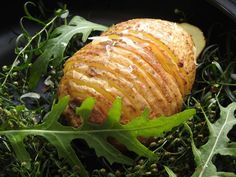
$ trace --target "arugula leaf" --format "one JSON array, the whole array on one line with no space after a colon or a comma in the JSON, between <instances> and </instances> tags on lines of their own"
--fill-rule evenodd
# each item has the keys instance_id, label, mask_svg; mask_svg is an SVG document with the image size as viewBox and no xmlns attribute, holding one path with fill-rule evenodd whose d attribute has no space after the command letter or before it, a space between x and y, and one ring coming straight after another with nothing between
<instances>
[{"instance_id":1,"label":"arugula leaf","mask_svg":"<svg viewBox=\"0 0 236 177\"><path fill-rule=\"evenodd\" d=\"M6 134L6 136L11 144L11 145L15 152L16 156L19 162L20 160L21 164L25 164L25 167L28 169L30 169L30 163L31 159L29 154L26 150L25 145L23 142L24 139L26 135L19 133L21 134L17 134L17 132L13 132L9 134Z\"/></svg>"},{"instance_id":2,"label":"arugula leaf","mask_svg":"<svg viewBox=\"0 0 236 177\"><path fill-rule=\"evenodd\" d=\"M155 119L150 120L148 117L144 116L143 115L133 120L129 123L123 126L124 127L127 129L132 129L132 134L137 137L138 136L147 137L156 136L160 136L164 133L162 132L166 132L170 130L177 125L179 125L187 120L190 115L194 115L196 113L195 109L189 109L184 111L173 115L168 117L162 116Z\"/></svg>"},{"instance_id":3,"label":"arugula leaf","mask_svg":"<svg viewBox=\"0 0 236 177\"><path fill-rule=\"evenodd\" d=\"M33 64L30 71L29 86L31 89L35 88L41 76L47 72L47 68L49 64L50 61L52 65L54 67L55 67L59 65L63 60L65 58L64 54L65 50L69 43L72 37L76 35L77 34L82 34L82 41L85 42L92 31L96 30L99 31L103 31L107 29L105 26L90 22L79 16L74 16L71 20L68 25L63 25L55 29L52 33L49 40L46 41L46 43L43 48L43 52L36 60Z\"/></svg>"},{"instance_id":4,"label":"arugula leaf","mask_svg":"<svg viewBox=\"0 0 236 177\"><path fill-rule=\"evenodd\" d=\"M174 173L169 167L165 166L164 167L169 176L170 177L177 177Z\"/></svg>"},{"instance_id":5,"label":"arugula leaf","mask_svg":"<svg viewBox=\"0 0 236 177\"><path fill-rule=\"evenodd\" d=\"M91 112L91 111L93 108L95 104L95 100L91 97L88 97L81 105L81 106L76 108L76 115L81 115L82 119L83 117L84 125L86 121L87 123Z\"/></svg>"},{"instance_id":6,"label":"arugula leaf","mask_svg":"<svg viewBox=\"0 0 236 177\"><path fill-rule=\"evenodd\" d=\"M73 166L77 166L81 176L88 176L87 172L80 161L71 145L72 140L77 139L84 139L90 147L95 149L97 156L104 156L111 164L115 162L132 165L133 160L122 153L107 141L110 136L115 139L120 143L126 146L128 150L135 152L140 156L143 156L149 158L156 158L156 154L150 150L137 140L137 136L142 136L146 137L160 135L166 131L168 131L187 120L195 114L195 110L190 109L177 114L176 116L166 117L167 118L162 117L160 121L148 119L148 114L144 113L143 115L126 125L120 125L121 105L121 99L117 97L108 113L108 117L104 124L101 125L89 123L88 119L95 103L94 98L87 98L76 111L81 117L83 121L82 125L78 128L63 125L58 122L60 116L68 104L69 100L69 96L61 98L58 103L53 106L51 111L45 116L43 123L28 128L24 128L17 130L4 130L0 128L0 135L5 135L9 140L15 152L16 156L20 161L28 164L28 168L30 168L30 155L26 150L23 142L25 137L29 135L37 135L45 137L49 142L53 144L56 148L60 157L65 159ZM154 129L160 129L157 131Z\"/></svg>"},{"instance_id":7,"label":"arugula leaf","mask_svg":"<svg viewBox=\"0 0 236 177\"><path fill-rule=\"evenodd\" d=\"M236 109L236 103L234 102L225 107L220 106L220 117L215 123L211 123L208 118L209 117L205 116L209 131L209 138L207 143L202 146L198 149L195 145L194 141L193 140L193 135L191 129L186 124L186 128L189 130L192 141L192 149L194 156L195 162L197 166L195 171L192 177L206 177L221 176L221 177L225 176L236 177L236 175L232 173L228 172L217 172L217 170L215 166L212 161L213 156L217 154L224 155L228 155L236 157L236 143L234 142L230 142L229 138L226 136L236 123L235 113L234 112Z\"/></svg>"}]
</instances>

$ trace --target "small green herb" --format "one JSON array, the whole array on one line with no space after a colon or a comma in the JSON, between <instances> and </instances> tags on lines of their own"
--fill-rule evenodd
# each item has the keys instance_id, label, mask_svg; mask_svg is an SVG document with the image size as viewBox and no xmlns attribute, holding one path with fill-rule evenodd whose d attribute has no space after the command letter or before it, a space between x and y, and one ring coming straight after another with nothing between
<instances>
[{"instance_id":1,"label":"small green herb","mask_svg":"<svg viewBox=\"0 0 236 177\"><path fill-rule=\"evenodd\" d=\"M228 155L236 157L236 143L234 142L230 142L229 137L228 139L227 135L234 125L236 125L236 119L234 113L236 109L236 103L231 103L231 104L224 108L225 107L220 106L220 117L215 123L211 123L205 113L203 109L202 110L208 126L209 132L209 139L206 144L205 144L199 148L196 148L193 138L191 130L189 127L187 127L190 132L192 140L192 148L194 156L195 161L197 166L195 172L192 176L193 177L199 177L222 176L229 176L233 177L236 176L235 174L227 172L217 172L217 170L215 166L212 161L214 155L219 154L224 155Z\"/></svg>"},{"instance_id":2,"label":"small green herb","mask_svg":"<svg viewBox=\"0 0 236 177\"><path fill-rule=\"evenodd\" d=\"M164 166L165 169L169 176L170 177L177 177L171 169L166 166Z\"/></svg>"},{"instance_id":3,"label":"small green herb","mask_svg":"<svg viewBox=\"0 0 236 177\"><path fill-rule=\"evenodd\" d=\"M146 114L125 125L121 125L119 122L121 113L121 99L117 98L114 102L108 114L108 117L104 124L100 125L89 123L88 119L93 107L95 101L91 98L86 99L76 111L81 117L83 119L83 123L79 128L75 128L63 125L58 122L61 114L68 104L69 97L63 97L58 103L54 105L52 109L46 116L43 123L35 125L31 127L18 129L5 129L0 127L0 134L7 137L15 153L18 160L25 164L25 166L30 170L30 156L25 147L24 142L23 144L25 138L30 135L37 135L45 137L47 140L55 146L60 157L65 159L73 166L78 166L79 172L82 176L89 176L76 154L71 145L71 141L75 139L84 139L90 147L95 149L97 156L104 156L111 164L115 162L132 165L133 160L123 154L107 141L110 136L126 146L128 150L130 150L136 153L140 156L143 156L152 159L157 156L156 154L143 145L137 138L137 136L142 136L146 137L155 136L159 136L186 121L195 114L195 110L186 110L173 116L167 117L163 117L159 119L150 120ZM158 129L157 132L153 130Z\"/></svg>"},{"instance_id":4,"label":"small green herb","mask_svg":"<svg viewBox=\"0 0 236 177\"><path fill-rule=\"evenodd\" d=\"M54 68L57 67L64 60L66 56L64 56L65 50L73 36L80 34L82 35L82 42L85 42L92 31L96 30L99 31L103 31L107 29L107 27L97 24L88 21L83 18L78 16L74 16L71 20L68 25L63 25L55 29L54 30L49 37L42 49L43 51L33 64L31 69L30 71L29 86L31 89L35 88L41 76L47 72L47 69L50 62Z\"/></svg>"}]
</instances>

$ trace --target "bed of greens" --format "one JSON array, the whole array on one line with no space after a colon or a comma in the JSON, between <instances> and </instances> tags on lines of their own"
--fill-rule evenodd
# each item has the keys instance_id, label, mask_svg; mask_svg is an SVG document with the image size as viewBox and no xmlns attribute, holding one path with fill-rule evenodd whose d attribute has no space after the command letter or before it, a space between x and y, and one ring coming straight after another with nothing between
<instances>
[{"instance_id":1,"label":"bed of greens","mask_svg":"<svg viewBox=\"0 0 236 177\"><path fill-rule=\"evenodd\" d=\"M102 125L91 124L88 119L96 100L90 97L85 100L76 110L76 114L83 118L83 124L78 128L69 127L63 119L62 113L69 101L69 97L58 99L57 94L57 87L63 73L62 69L65 60L89 41L89 36L96 35L108 28L102 25L93 23L79 16L71 15L65 6L55 11L54 16L43 18L37 18L30 12L29 7L37 5L31 2L27 2L24 7L25 13L20 22L22 33L16 38L15 57L11 65L3 66L0 72L0 176L42 176L47 177L64 176L100 176L159 176L204 177L217 176L232 177L236 176L236 121L235 117L236 99L236 28L218 36L222 42L214 44L210 43L210 32L208 38L208 44L198 60L197 76L192 92L186 99L183 111L172 116L149 120L147 109L138 118L125 125L119 123L121 111L121 99L117 97L108 113L108 120ZM121 151L109 143L108 138L116 139L125 146L126 150ZM39 25L39 30L33 34L29 32L25 26L25 21ZM139 142L138 137L153 137L146 146Z\"/></svg>"}]
</instances>

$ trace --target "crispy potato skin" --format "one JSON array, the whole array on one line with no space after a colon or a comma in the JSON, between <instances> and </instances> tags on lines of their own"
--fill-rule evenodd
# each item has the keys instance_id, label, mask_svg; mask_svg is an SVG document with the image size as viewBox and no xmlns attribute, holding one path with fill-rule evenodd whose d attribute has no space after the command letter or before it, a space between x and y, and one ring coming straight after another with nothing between
<instances>
[{"instance_id":1,"label":"crispy potato skin","mask_svg":"<svg viewBox=\"0 0 236 177\"><path fill-rule=\"evenodd\" d=\"M91 116L91 121L95 123L102 123L106 119L106 115L114 100L118 96L123 99L121 123L126 123L142 113L145 108L149 109L152 118L162 115L171 115L180 111L181 109L184 97L190 92L195 78L196 64L195 49L191 36L175 23L162 20L152 19L135 19L120 23L111 27L99 37L95 38L92 42L88 44L74 54L71 58L66 61L64 68L64 75L59 85L59 97L66 95L70 95L71 99L70 104L64 113L66 117L73 126L80 126L80 119L75 115L74 110L75 106L79 106L84 99L89 96L95 97L97 101Z\"/></svg>"}]
</instances>

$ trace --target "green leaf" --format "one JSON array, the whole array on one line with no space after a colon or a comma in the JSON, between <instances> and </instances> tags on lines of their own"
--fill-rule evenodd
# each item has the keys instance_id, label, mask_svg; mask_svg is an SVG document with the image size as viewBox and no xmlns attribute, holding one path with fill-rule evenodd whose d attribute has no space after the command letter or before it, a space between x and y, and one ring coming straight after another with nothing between
<instances>
[{"instance_id":1,"label":"green leaf","mask_svg":"<svg viewBox=\"0 0 236 177\"><path fill-rule=\"evenodd\" d=\"M53 126L57 126L60 124L57 122L61 114L62 114L69 102L69 96L64 96L66 97L61 98L59 102L57 102L59 103L52 106L52 110L45 116L44 121L43 123L35 126L36 128L40 128L43 127L43 129L51 129L55 127Z\"/></svg>"},{"instance_id":2,"label":"green leaf","mask_svg":"<svg viewBox=\"0 0 236 177\"><path fill-rule=\"evenodd\" d=\"M216 166L213 164L212 159L216 154L225 155L230 155L236 157L236 143L231 143L227 135L236 123L236 119L234 113L236 109L236 103L234 102L224 108L224 107L220 106L220 117L215 123L211 123L205 115L205 118L208 126L209 132L209 138L206 144L205 144L198 149L194 144L191 130L188 126L187 129L189 130L192 141L192 149L195 159L196 166L197 166L195 171L192 177L201 177L226 176L235 177L236 175L228 172L217 172Z\"/></svg>"},{"instance_id":3,"label":"green leaf","mask_svg":"<svg viewBox=\"0 0 236 177\"><path fill-rule=\"evenodd\" d=\"M216 177L236 177L236 174L231 172L218 172L218 176Z\"/></svg>"},{"instance_id":4,"label":"green leaf","mask_svg":"<svg viewBox=\"0 0 236 177\"><path fill-rule=\"evenodd\" d=\"M21 164L25 164L23 165L28 169L30 169L31 165L30 163L31 159L30 155L29 154L26 150L25 145L23 142L24 138L26 137L26 135L21 133L22 134L17 134L17 131L16 133L12 132L14 133L8 134L6 136L11 144L11 145L14 150L16 156L19 162L20 160Z\"/></svg>"},{"instance_id":5,"label":"green leaf","mask_svg":"<svg viewBox=\"0 0 236 177\"><path fill-rule=\"evenodd\" d=\"M195 110L187 110L170 117L161 117L159 121L156 121L159 119L149 119L147 109L143 114L126 125L120 124L121 108L122 106L120 97L116 99L108 113L108 117L103 125L94 124L88 121L83 121L83 123L78 129L70 126L65 126L59 123L58 120L60 116L69 103L69 96L61 98L57 104L53 105L52 110L46 115L42 124L34 125L33 127L16 130L0 130L0 135L5 135L9 140L16 154L16 156L21 162L30 161L30 157L24 146L25 146L23 142L25 137L29 135L35 135L42 136L47 139L50 143L54 145L57 150L59 157L65 159L73 166L77 166L81 176L88 176L88 173L79 159L71 145L71 142L75 139L82 139L86 141L89 146L94 149L98 157L105 157L109 163L119 163L131 165L133 163L133 159L125 155L112 145L108 139L111 138L123 145L129 150L135 152L137 155L146 157L152 159L157 158L156 154L143 145L137 138L140 136L148 137L153 136L158 136L162 134L166 131L168 131L184 122L190 118L195 114ZM83 102L79 108L76 108L76 113L84 120L88 120L95 103L94 99L90 97Z\"/></svg>"},{"instance_id":6,"label":"green leaf","mask_svg":"<svg viewBox=\"0 0 236 177\"><path fill-rule=\"evenodd\" d=\"M132 134L135 136L141 136L146 137L155 136L159 136L166 132L188 120L188 119L196 113L195 109L188 109L169 117L162 116L157 119L153 119L151 120L146 117L147 113L143 114L144 116L139 117L135 119L129 123L123 126L127 129L128 129L132 130Z\"/></svg>"},{"instance_id":7,"label":"green leaf","mask_svg":"<svg viewBox=\"0 0 236 177\"><path fill-rule=\"evenodd\" d=\"M90 97L89 97L81 104L81 106L76 108L76 115L78 115L82 117L83 119L83 121L88 122L89 117L94 106L96 102L96 100L94 98Z\"/></svg>"},{"instance_id":8,"label":"green leaf","mask_svg":"<svg viewBox=\"0 0 236 177\"><path fill-rule=\"evenodd\" d=\"M111 109L109 110L108 115L108 121L111 122L118 122L120 121L121 113L121 108L122 104L121 102L121 98L118 97L114 102Z\"/></svg>"},{"instance_id":9,"label":"green leaf","mask_svg":"<svg viewBox=\"0 0 236 177\"><path fill-rule=\"evenodd\" d=\"M46 41L43 52L36 60L33 64L30 71L29 86L31 89L35 88L41 76L47 72L47 71L48 66L50 61L53 67L54 67L58 66L64 59L65 58L64 54L65 50L69 43L72 37L78 34L82 34L82 41L85 42L92 31L96 30L99 31L103 31L107 29L105 26L90 22L81 17L77 16L76 16L71 19L71 20L68 25L63 25L55 29L52 33L49 40Z\"/></svg>"},{"instance_id":10,"label":"green leaf","mask_svg":"<svg viewBox=\"0 0 236 177\"><path fill-rule=\"evenodd\" d=\"M171 169L166 166L164 166L165 169L169 176L170 177L177 177Z\"/></svg>"},{"instance_id":11,"label":"green leaf","mask_svg":"<svg viewBox=\"0 0 236 177\"><path fill-rule=\"evenodd\" d=\"M61 136L59 133L55 133L55 135L53 131L50 133L44 133L40 135L43 136L51 143L56 147L59 157L59 158L63 158L67 160L71 165L73 167L77 167L81 176L88 176L88 174L81 161L80 161L71 145L71 142L74 138L74 136L66 135L64 135L64 138L62 138L63 134L63 132ZM64 133L66 130L67 129L64 129ZM62 129L61 131L63 131Z\"/></svg>"},{"instance_id":12,"label":"green leaf","mask_svg":"<svg viewBox=\"0 0 236 177\"><path fill-rule=\"evenodd\" d=\"M108 113L108 117L104 124L100 126L94 124L86 125L82 125L81 130L86 131L91 130L88 133L86 140L88 144L91 148L94 148L97 155L97 156L101 156L106 158L110 164L116 162L131 165L133 162L133 160L125 156L110 144L107 140L112 137L113 138L120 143L124 145L130 150L137 153L138 155L143 156L150 158L154 158L155 154L143 145L137 140L137 137L133 136L129 130L130 129L126 129L120 124L121 106L121 99L117 98L114 102L111 108Z\"/></svg>"}]
</instances>

